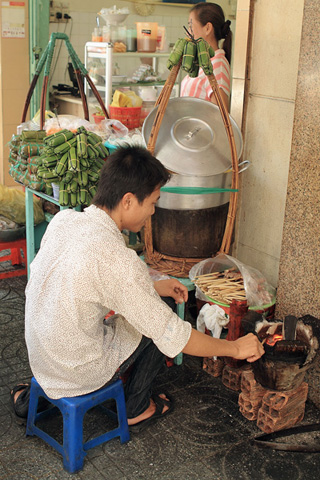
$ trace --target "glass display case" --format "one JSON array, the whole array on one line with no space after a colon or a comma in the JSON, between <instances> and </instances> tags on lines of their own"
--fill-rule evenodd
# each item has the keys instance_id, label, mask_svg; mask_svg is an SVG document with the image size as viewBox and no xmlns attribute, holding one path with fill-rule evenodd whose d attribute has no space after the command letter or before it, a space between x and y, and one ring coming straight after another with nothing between
<instances>
[{"instance_id":1,"label":"glass display case","mask_svg":"<svg viewBox=\"0 0 320 480\"><path fill-rule=\"evenodd\" d=\"M143 99L144 102L154 103L156 99L159 95L169 73L166 63L170 53L162 53L154 52L150 53L140 52L123 52L119 53L113 52L113 43L95 42L87 42L85 46L85 66L89 73L107 108L112 101L113 92L117 89L121 89L125 92L126 88L132 90ZM98 104L89 85L85 81L85 91L89 104ZM179 96L181 72L179 73L177 82L172 91L172 97Z\"/></svg>"}]
</instances>

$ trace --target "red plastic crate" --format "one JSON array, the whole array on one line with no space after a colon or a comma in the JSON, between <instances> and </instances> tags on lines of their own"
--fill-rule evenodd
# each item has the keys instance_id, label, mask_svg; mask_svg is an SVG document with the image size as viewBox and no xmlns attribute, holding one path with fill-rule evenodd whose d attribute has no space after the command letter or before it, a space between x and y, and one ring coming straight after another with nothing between
<instances>
[{"instance_id":1,"label":"red plastic crate","mask_svg":"<svg viewBox=\"0 0 320 480\"><path fill-rule=\"evenodd\" d=\"M23 275L27 275L27 267L26 244L26 239L25 239L14 240L16 241L4 242L0 241L0 252L4 250L10 250L10 253L8 255L0 256L0 262L5 261L10 261L12 266L17 265L21 265L21 268L17 269L11 269L0 272L0 279L10 278ZM22 250L23 255L22 257L20 249Z\"/></svg>"}]
</instances>

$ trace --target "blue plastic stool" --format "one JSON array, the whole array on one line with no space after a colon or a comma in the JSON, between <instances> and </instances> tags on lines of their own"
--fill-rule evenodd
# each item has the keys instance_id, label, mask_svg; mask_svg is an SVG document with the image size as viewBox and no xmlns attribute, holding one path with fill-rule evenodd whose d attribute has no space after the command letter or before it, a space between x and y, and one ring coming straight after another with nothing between
<instances>
[{"instance_id":1,"label":"blue plastic stool","mask_svg":"<svg viewBox=\"0 0 320 480\"><path fill-rule=\"evenodd\" d=\"M58 451L63 457L63 466L68 472L73 473L83 468L84 459L88 450L119 436L122 444L129 441L130 437L127 418L124 393L122 380L118 380L113 383L94 392L76 397L66 397L59 399L52 399L47 396L34 377L31 379L31 386L26 435L35 435L41 438ZM83 419L86 412L93 407L101 404L109 399L115 399L117 407L117 414L105 408L104 409L108 414L114 418L118 418L118 427L84 443L83 442ZM48 414L48 410L37 414L38 398L43 397L50 402L61 411L63 419L63 446L48 434L36 426L36 422Z\"/></svg>"}]
</instances>

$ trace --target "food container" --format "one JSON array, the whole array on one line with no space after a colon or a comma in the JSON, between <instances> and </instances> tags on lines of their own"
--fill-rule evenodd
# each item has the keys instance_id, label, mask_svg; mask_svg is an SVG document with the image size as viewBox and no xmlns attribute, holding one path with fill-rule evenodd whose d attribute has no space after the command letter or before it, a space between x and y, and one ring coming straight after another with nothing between
<instances>
[{"instance_id":1,"label":"food container","mask_svg":"<svg viewBox=\"0 0 320 480\"><path fill-rule=\"evenodd\" d=\"M111 41L113 45L113 52L116 53L122 53L126 52L127 48L126 43L127 39L126 30L126 26L111 26Z\"/></svg>"},{"instance_id":2,"label":"food container","mask_svg":"<svg viewBox=\"0 0 320 480\"><path fill-rule=\"evenodd\" d=\"M154 107L154 101L143 101L141 108L141 112L140 123L142 127L142 125L146 117L147 117Z\"/></svg>"},{"instance_id":3,"label":"food container","mask_svg":"<svg viewBox=\"0 0 320 480\"><path fill-rule=\"evenodd\" d=\"M96 29L95 27L92 33L92 42L102 42L103 38L102 35L102 31L101 29L97 27Z\"/></svg>"},{"instance_id":4,"label":"food container","mask_svg":"<svg viewBox=\"0 0 320 480\"><path fill-rule=\"evenodd\" d=\"M134 27L133 29L129 28L128 30L127 28L127 51L130 52L136 52L137 50L137 31Z\"/></svg>"},{"instance_id":5,"label":"food container","mask_svg":"<svg viewBox=\"0 0 320 480\"><path fill-rule=\"evenodd\" d=\"M158 22L137 22L137 52L155 52L157 47L157 40Z\"/></svg>"},{"instance_id":6,"label":"food container","mask_svg":"<svg viewBox=\"0 0 320 480\"><path fill-rule=\"evenodd\" d=\"M164 51L165 43L165 37L166 31L165 26L158 26L157 39L157 46L156 48L157 52L161 52Z\"/></svg>"},{"instance_id":7,"label":"food container","mask_svg":"<svg viewBox=\"0 0 320 480\"><path fill-rule=\"evenodd\" d=\"M111 29L110 25L105 25L107 26L103 26L102 33L102 38L103 42L108 43L112 42L111 41Z\"/></svg>"}]
</instances>

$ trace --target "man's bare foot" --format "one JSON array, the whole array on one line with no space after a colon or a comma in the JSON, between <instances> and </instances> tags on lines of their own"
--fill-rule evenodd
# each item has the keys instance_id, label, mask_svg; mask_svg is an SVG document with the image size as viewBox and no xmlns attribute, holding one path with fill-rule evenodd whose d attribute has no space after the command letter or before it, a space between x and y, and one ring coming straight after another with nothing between
<instances>
[{"instance_id":1,"label":"man's bare foot","mask_svg":"<svg viewBox=\"0 0 320 480\"><path fill-rule=\"evenodd\" d=\"M28 384L19 384L20 387L21 385L21 390L18 390L15 394L13 398L14 398L14 403L16 403L17 399L19 396L25 389L24 387L28 386ZM11 395L13 392L13 390L11 390Z\"/></svg>"},{"instance_id":2,"label":"man's bare foot","mask_svg":"<svg viewBox=\"0 0 320 480\"><path fill-rule=\"evenodd\" d=\"M150 404L149 406L143 413L136 417L129 419L128 420L128 425L134 425L153 416L156 410L156 405L153 399L150 399ZM163 415L169 408L169 405L164 405L162 412ZM163 400L169 401L169 399L164 395L166 394L159 394L159 397L165 399Z\"/></svg>"}]
</instances>

